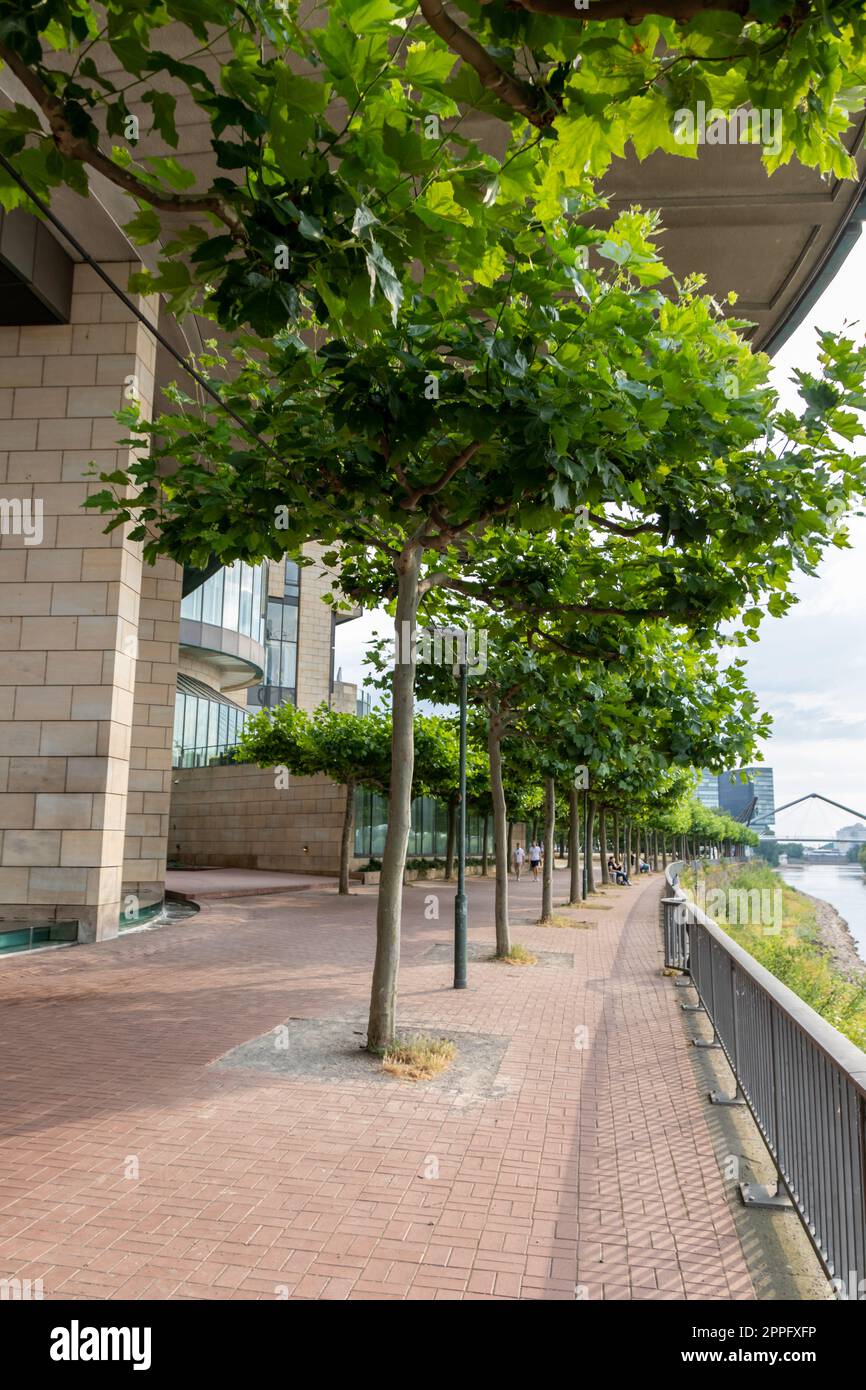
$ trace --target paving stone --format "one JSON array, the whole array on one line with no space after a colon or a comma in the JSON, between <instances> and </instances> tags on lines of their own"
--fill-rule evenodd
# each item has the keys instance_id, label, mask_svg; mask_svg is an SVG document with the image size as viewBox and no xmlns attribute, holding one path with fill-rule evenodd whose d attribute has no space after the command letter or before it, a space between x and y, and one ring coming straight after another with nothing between
<instances>
[{"instance_id":1,"label":"paving stone","mask_svg":"<svg viewBox=\"0 0 866 1390\"><path fill-rule=\"evenodd\" d=\"M572 961L542 969L488 966L477 959L493 949L493 881L469 881L471 959L467 990L452 989L447 925L424 918L426 894L406 888L398 1028L455 1038L464 1059L434 1082L415 1084L380 1075L360 1052L375 939L375 889L359 889L346 899L330 889L206 901L192 919L104 942L0 963L0 1037L4 1066L0 1151L0 1278L43 1277L45 1298L392 1299L755 1298L708 1127L706 1098L696 1084L677 992L660 974L657 902L662 886L658 875L630 889L608 889L594 931L557 932L554 953L549 930L521 924L518 939L529 949ZM541 886L530 881L510 886L516 917L538 908ZM291 1047L275 1059L272 1039L286 1024ZM567 894L567 873L556 874L556 899Z\"/></svg>"}]
</instances>

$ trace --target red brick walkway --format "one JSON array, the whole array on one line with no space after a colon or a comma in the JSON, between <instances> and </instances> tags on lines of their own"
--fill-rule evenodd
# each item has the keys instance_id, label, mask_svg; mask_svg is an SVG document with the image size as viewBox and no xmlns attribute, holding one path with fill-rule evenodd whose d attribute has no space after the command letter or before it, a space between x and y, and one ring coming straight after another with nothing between
<instances>
[{"instance_id":1,"label":"red brick walkway","mask_svg":"<svg viewBox=\"0 0 866 1390\"><path fill-rule=\"evenodd\" d=\"M450 966L424 958L432 943L448 940L451 891L443 892L441 922L423 920L425 889L407 889L401 1023L507 1036L504 1096L471 1102L424 1085L322 1082L210 1065L227 1051L293 1017L353 1018L364 1013L372 947L373 889L340 901L332 890L211 903L188 922L103 944L1 961L3 1101L0 1135L0 1277L43 1278L45 1298L293 1298L658 1299L754 1297L722 1185L671 982L660 977L656 878L629 890L611 890L612 909L585 914L596 924L584 931L518 927L515 938L539 950L574 953L574 969L471 964L468 991L450 990ZM472 940L491 941L492 885L471 882ZM534 917L541 889L529 881L513 892L516 920Z\"/></svg>"}]
</instances>

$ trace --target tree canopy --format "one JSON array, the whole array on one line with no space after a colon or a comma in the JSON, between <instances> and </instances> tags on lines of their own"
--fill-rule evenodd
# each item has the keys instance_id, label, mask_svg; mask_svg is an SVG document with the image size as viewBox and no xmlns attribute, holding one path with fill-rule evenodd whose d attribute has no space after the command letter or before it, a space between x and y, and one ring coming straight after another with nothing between
<instances>
[{"instance_id":1,"label":"tree canopy","mask_svg":"<svg viewBox=\"0 0 866 1390\"><path fill-rule=\"evenodd\" d=\"M291 0L142 0L132 8L125 0L6 0L0 20L0 55L29 98L0 113L0 149L43 199L62 184L84 194L94 173L131 195L139 209L127 229L160 263L154 283L175 313L195 308L213 314L226 329L247 325L267 335L301 320L367 335L417 287L433 297L453 289L455 266L464 275L494 280L503 266L491 252L496 234L527 201L545 226L596 201L591 181L631 147L641 159L658 150L694 158L697 144L681 139L676 113L699 106L722 115L742 106L782 114L780 138L763 154L768 170L792 159L844 179L856 171L843 139L866 89L866 25L862 0L587 0L464 0L459 21L436 0L333 0L324 16ZM179 109L209 127L209 159L182 148ZM30 205L19 186L0 170L0 198L4 206Z\"/></svg>"}]
</instances>

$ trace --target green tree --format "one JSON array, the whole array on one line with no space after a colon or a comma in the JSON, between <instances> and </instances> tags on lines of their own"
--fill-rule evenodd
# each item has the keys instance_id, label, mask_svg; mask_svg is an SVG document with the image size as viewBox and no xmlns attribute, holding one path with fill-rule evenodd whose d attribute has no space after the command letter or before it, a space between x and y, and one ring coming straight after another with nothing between
<instances>
[{"instance_id":1,"label":"green tree","mask_svg":"<svg viewBox=\"0 0 866 1390\"><path fill-rule=\"evenodd\" d=\"M667 614L705 628L742 610L747 631L757 626L763 606L782 613L793 569L814 566L850 496L861 487L862 464L845 451L865 358L848 341L823 340L824 379L801 376L804 415L774 414L765 369L714 304L689 284L668 301L653 287L667 275L649 240L650 221L627 213L605 234L588 231L572 218L591 204L581 193L586 148L549 164L546 150L513 149L507 165L449 135L435 155L416 128L433 102L457 115L460 85L448 93L441 41L416 50L391 3L365 17L361 41L352 33L352 6L335 4L323 29L303 34L279 5L262 4L240 21L223 5L147 5L132 27L117 3L108 6L104 38L135 80L164 67L207 115L222 171L244 170L243 180L219 175L197 204L183 156L136 159L127 148L94 165L100 121L123 119L119 90L102 88L88 46L100 33L94 10L81 0L69 12L49 0L45 7L17 6L3 32L3 56L38 101L53 133L46 139L21 108L3 120L3 148L43 192L81 177L85 165L136 168L121 184L144 205L192 219L163 252L158 276L142 283L165 294L171 309L201 308L231 331L246 323L274 338L236 347L230 367L211 354L202 364L233 416L176 391L173 412L133 431L136 443L155 447L96 499L120 524L134 517L149 560L160 550L191 563L278 555L310 539L341 541L344 568L365 602L393 599L401 651L425 592L481 571L488 535L513 526L542 534L586 504L601 544L574 585L573 611L593 618L618 566L631 566L626 621ZM394 663L391 805L380 896L369 1038L377 1049L393 1036L402 877L411 805L414 660ZM179 69L150 43L168 18L190 24L199 49L210 49L205 21L227 25L231 54L213 83L211 53ZM75 52L74 77L44 59L44 39ZM297 79L288 52L318 65L320 82ZM145 245L155 244L160 223L146 212L135 230ZM172 135L165 101L149 101L163 139ZM327 325L329 341L298 337L298 325ZM588 243L597 243L604 274L585 269Z\"/></svg>"},{"instance_id":2,"label":"green tree","mask_svg":"<svg viewBox=\"0 0 866 1390\"><path fill-rule=\"evenodd\" d=\"M453 266L494 277L502 267L486 224L503 224L527 198L545 224L631 145L641 160L656 150L695 158L698 149L678 117L703 105L727 113L743 105L783 115L782 126L763 156L769 170L793 158L841 179L857 174L843 138L863 100L866 34L862 4L844 0L593 0L582 10L570 0L466 0L460 22L433 0L333 0L323 20L281 0L257 0L239 7L224 0L103 0L5 0L0 26L0 55L32 101L0 113L0 148L43 198L63 184L85 194L94 172L131 196L139 207L130 229L159 258L158 286L176 312L203 300L226 327L250 324L264 334L306 317L366 333L384 312L395 312L420 265L428 292L454 293ZM178 103L211 128L211 169L179 149ZM499 162L465 132L485 117L489 142L507 147ZM7 207L23 202L21 188L4 176L0 196ZM180 223L174 236L162 246L160 212Z\"/></svg>"},{"instance_id":3,"label":"green tree","mask_svg":"<svg viewBox=\"0 0 866 1390\"><path fill-rule=\"evenodd\" d=\"M368 787L387 795L390 789L392 728L390 715L377 709L363 716L336 711L322 703L311 714L287 703L272 710L262 710L245 724L235 760L254 762L260 766L282 768L302 777L323 773L346 788L340 852L339 893L348 895L350 861L354 852L354 811L356 786ZM416 715L414 737L416 754L413 793L447 796L457 784L458 742L453 722L436 716Z\"/></svg>"}]
</instances>

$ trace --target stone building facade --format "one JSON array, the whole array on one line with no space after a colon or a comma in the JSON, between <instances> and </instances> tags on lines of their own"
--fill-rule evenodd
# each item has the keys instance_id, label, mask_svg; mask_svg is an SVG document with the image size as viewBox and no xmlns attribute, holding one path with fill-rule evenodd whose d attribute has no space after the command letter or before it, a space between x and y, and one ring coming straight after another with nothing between
<instances>
[{"instance_id":1,"label":"stone building facade","mask_svg":"<svg viewBox=\"0 0 866 1390\"><path fill-rule=\"evenodd\" d=\"M285 562L221 581L226 604L218 623L186 616L195 606L195 583L167 558L150 567L124 527L105 532L106 517L83 508L86 497L102 487L97 474L125 468L130 461L116 413L134 396L146 418L179 367L157 343L146 322L190 347L156 300L130 295L143 324L89 265L80 263L26 213L0 214L0 267L12 287L0 302L0 950L112 936L156 908L163 898L173 790L191 782L200 801L218 809L220 777L250 770L221 768L218 755L176 770L178 701L213 715L196 729L236 730L268 680L268 612L273 599L292 608L294 699L310 709L322 700L354 709L354 691L333 681L333 614L322 598L332 584L315 545L296 585L287 584ZM130 273L142 269L115 220L91 198L88 244L104 247L98 264L118 288L127 292ZM211 842L218 843L235 812L226 802L224 832L210 826ZM237 589L237 618L224 623ZM297 829L299 845L318 838ZM323 791L309 806L334 799Z\"/></svg>"}]
</instances>

